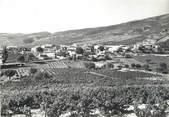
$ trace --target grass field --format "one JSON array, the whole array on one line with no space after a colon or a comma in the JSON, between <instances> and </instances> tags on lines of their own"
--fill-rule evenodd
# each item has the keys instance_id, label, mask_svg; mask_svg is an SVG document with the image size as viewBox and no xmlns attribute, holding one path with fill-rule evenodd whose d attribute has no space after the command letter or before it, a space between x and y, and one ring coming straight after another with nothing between
<instances>
[{"instance_id":1,"label":"grass field","mask_svg":"<svg viewBox=\"0 0 169 117\"><path fill-rule=\"evenodd\" d=\"M146 55L144 56L135 56L134 58L138 61L143 62L141 63L149 64L150 68L155 71L158 66L159 68L159 63L161 63L162 62L167 64L169 68L169 57L165 56L160 56L150 55ZM150 59L150 61L151 62L147 63L147 59Z\"/></svg>"}]
</instances>

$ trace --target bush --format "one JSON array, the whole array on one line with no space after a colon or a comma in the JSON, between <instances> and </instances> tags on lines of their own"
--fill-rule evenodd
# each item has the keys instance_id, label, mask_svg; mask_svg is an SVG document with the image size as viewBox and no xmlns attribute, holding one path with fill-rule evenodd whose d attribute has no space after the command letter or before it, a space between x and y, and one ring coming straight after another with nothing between
<instances>
[{"instance_id":1,"label":"bush","mask_svg":"<svg viewBox=\"0 0 169 117\"><path fill-rule=\"evenodd\" d=\"M31 68L30 70L30 74L33 75L36 73L37 73L38 70L35 68Z\"/></svg>"},{"instance_id":2,"label":"bush","mask_svg":"<svg viewBox=\"0 0 169 117\"><path fill-rule=\"evenodd\" d=\"M79 54L83 54L84 52L84 51L81 47L77 47L76 49L76 53Z\"/></svg>"},{"instance_id":3,"label":"bush","mask_svg":"<svg viewBox=\"0 0 169 117\"><path fill-rule=\"evenodd\" d=\"M114 68L114 64L112 63L107 63L107 67L110 68Z\"/></svg>"},{"instance_id":4,"label":"bush","mask_svg":"<svg viewBox=\"0 0 169 117\"><path fill-rule=\"evenodd\" d=\"M48 74L50 73L45 72L37 72L34 76L35 81L36 80L40 80L47 79L52 77L52 76Z\"/></svg>"},{"instance_id":5,"label":"bush","mask_svg":"<svg viewBox=\"0 0 169 117\"><path fill-rule=\"evenodd\" d=\"M125 54L125 56L123 57L127 58L131 58L133 57L129 54Z\"/></svg>"},{"instance_id":6,"label":"bush","mask_svg":"<svg viewBox=\"0 0 169 117\"><path fill-rule=\"evenodd\" d=\"M136 66L135 62L134 64L133 62L131 65L132 68L135 68Z\"/></svg>"},{"instance_id":7,"label":"bush","mask_svg":"<svg viewBox=\"0 0 169 117\"><path fill-rule=\"evenodd\" d=\"M121 70L123 66L122 65L118 65L117 67L120 71Z\"/></svg>"},{"instance_id":8,"label":"bush","mask_svg":"<svg viewBox=\"0 0 169 117\"><path fill-rule=\"evenodd\" d=\"M44 50L42 49L44 48L38 47L36 49L37 52L42 53L43 53Z\"/></svg>"},{"instance_id":9,"label":"bush","mask_svg":"<svg viewBox=\"0 0 169 117\"><path fill-rule=\"evenodd\" d=\"M22 54L21 56L17 57L17 61L22 63L25 62L25 58Z\"/></svg>"},{"instance_id":10,"label":"bush","mask_svg":"<svg viewBox=\"0 0 169 117\"><path fill-rule=\"evenodd\" d=\"M125 64L125 68L129 68L129 65L127 64Z\"/></svg>"},{"instance_id":11,"label":"bush","mask_svg":"<svg viewBox=\"0 0 169 117\"><path fill-rule=\"evenodd\" d=\"M85 67L86 68L91 69L95 69L95 64L91 62L90 63L88 62L89 63L84 63Z\"/></svg>"},{"instance_id":12,"label":"bush","mask_svg":"<svg viewBox=\"0 0 169 117\"><path fill-rule=\"evenodd\" d=\"M149 65L145 64L143 66L144 70L148 70L149 72Z\"/></svg>"},{"instance_id":13,"label":"bush","mask_svg":"<svg viewBox=\"0 0 169 117\"><path fill-rule=\"evenodd\" d=\"M136 64L135 67L138 69L142 67L140 64Z\"/></svg>"}]
</instances>

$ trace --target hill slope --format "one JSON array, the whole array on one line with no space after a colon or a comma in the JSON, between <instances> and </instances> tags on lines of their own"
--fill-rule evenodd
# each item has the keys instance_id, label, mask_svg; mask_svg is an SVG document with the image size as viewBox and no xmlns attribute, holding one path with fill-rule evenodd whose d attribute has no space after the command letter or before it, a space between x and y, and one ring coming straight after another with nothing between
<instances>
[{"instance_id":1,"label":"hill slope","mask_svg":"<svg viewBox=\"0 0 169 117\"><path fill-rule=\"evenodd\" d=\"M30 46L39 45L47 43L50 43L58 45L59 44L63 44L82 43L80 44L87 43L95 43L116 44L134 44L134 43L142 41L146 39L154 39L160 42L159 39L161 39L167 35L169 28L169 14L166 15L163 15L151 18L135 21L125 23L111 26L92 28L74 30L59 32L54 33L44 32L29 34L16 34L0 33L0 41L0 45L16 45L18 46L23 45L27 46L26 45ZM168 39L164 39L162 40L168 41Z\"/></svg>"}]
</instances>

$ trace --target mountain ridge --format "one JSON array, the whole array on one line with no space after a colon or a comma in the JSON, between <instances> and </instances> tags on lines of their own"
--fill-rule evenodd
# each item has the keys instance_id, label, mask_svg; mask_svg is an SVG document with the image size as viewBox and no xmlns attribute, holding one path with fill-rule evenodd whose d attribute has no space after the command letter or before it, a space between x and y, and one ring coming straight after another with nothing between
<instances>
[{"instance_id":1,"label":"mountain ridge","mask_svg":"<svg viewBox=\"0 0 169 117\"><path fill-rule=\"evenodd\" d=\"M115 25L99 27L91 28L79 29L73 30L63 31L52 33L46 31L42 32L28 34L18 33L0 33L0 42L2 42L0 45L25 46L34 46L49 43L57 45L62 44L70 44L75 43L84 44L89 43L93 44L97 43L112 44L132 44L149 39L158 40L156 41L161 42L157 39L159 39L168 34L169 32L169 14L165 14L167 15L162 15L154 17L138 20L133 21ZM167 39L162 39L166 41L168 41L168 37Z\"/></svg>"}]
</instances>

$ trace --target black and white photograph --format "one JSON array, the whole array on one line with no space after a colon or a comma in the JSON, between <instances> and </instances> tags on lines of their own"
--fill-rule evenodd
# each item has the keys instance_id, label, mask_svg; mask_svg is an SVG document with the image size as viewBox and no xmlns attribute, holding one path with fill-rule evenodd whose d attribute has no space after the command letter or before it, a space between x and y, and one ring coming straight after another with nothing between
<instances>
[{"instance_id":1,"label":"black and white photograph","mask_svg":"<svg viewBox=\"0 0 169 117\"><path fill-rule=\"evenodd\" d=\"M169 117L169 0L0 0L0 117Z\"/></svg>"}]
</instances>

